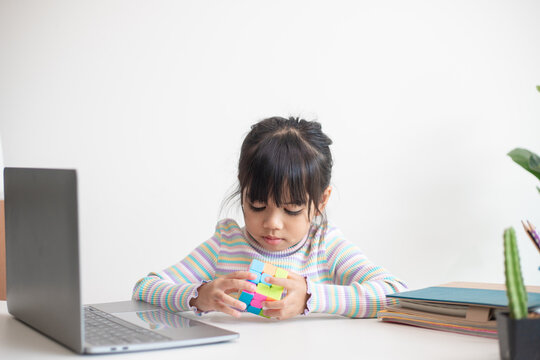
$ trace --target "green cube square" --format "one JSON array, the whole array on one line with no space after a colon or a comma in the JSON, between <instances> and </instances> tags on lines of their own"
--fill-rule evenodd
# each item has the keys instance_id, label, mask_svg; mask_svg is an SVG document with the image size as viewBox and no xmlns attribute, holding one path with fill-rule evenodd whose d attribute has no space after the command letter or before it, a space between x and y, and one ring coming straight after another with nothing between
<instances>
[{"instance_id":1,"label":"green cube square","mask_svg":"<svg viewBox=\"0 0 540 360\"><path fill-rule=\"evenodd\" d=\"M276 270L275 277L278 278L285 278L285 280L288 276L288 271L285 270L280 268L277 268Z\"/></svg>"},{"instance_id":2,"label":"green cube square","mask_svg":"<svg viewBox=\"0 0 540 360\"><path fill-rule=\"evenodd\" d=\"M266 296L275 300L281 300L281 298L284 288L280 286L274 285L272 285L269 291L268 295L266 295Z\"/></svg>"},{"instance_id":3,"label":"green cube square","mask_svg":"<svg viewBox=\"0 0 540 360\"><path fill-rule=\"evenodd\" d=\"M259 314L259 316L261 316L269 319L270 317L264 315L262 308Z\"/></svg>"},{"instance_id":4,"label":"green cube square","mask_svg":"<svg viewBox=\"0 0 540 360\"><path fill-rule=\"evenodd\" d=\"M256 292L260 294L265 296L269 296L270 288L269 286L261 283L260 282L257 286L257 288Z\"/></svg>"}]
</instances>

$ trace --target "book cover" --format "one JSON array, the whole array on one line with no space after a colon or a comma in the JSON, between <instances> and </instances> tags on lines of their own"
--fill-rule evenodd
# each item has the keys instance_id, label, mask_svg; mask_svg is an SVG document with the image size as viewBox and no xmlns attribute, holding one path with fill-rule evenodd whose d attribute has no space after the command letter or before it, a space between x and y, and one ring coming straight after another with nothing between
<instances>
[{"instance_id":1,"label":"book cover","mask_svg":"<svg viewBox=\"0 0 540 360\"><path fill-rule=\"evenodd\" d=\"M411 301L437 302L439 303L468 305L483 306L495 308L506 308L508 304L506 293L504 289L494 289L494 286L488 287L495 284L486 284L470 283L451 283L446 285L429 287L421 289L386 295L390 298L394 298L399 300L404 299ZM528 287L528 308L540 307L540 289L535 289L538 287ZM466 287L462 285L470 285Z\"/></svg>"},{"instance_id":2,"label":"book cover","mask_svg":"<svg viewBox=\"0 0 540 360\"><path fill-rule=\"evenodd\" d=\"M495 311L499 309L505 309L508 304L504 285L500 284L456 282L437 286L388 295L387 297L399 300L397 304L379 312L377 316L380 321L415 326L444 331L491 338L497 338L497 331L495 317ZM527 287L529 306L531 308L540 306L540 287Z\"/></svg>"},{"instance_id":3,"label":"book cover","mask_svg":"<svg viewBox=\"0 0 540 360\"><path fill-rule=\"evenodd\" d=\"M378 319L384 322L394 323L414 326L437 330L496 339L497 333L496 321L492 320L483 322L472 321L459 317L454 317L437 314L433 314L415 311L408 309L396 307L398 308L390 308L378 312Z\"/></svg>"}]
</instances>

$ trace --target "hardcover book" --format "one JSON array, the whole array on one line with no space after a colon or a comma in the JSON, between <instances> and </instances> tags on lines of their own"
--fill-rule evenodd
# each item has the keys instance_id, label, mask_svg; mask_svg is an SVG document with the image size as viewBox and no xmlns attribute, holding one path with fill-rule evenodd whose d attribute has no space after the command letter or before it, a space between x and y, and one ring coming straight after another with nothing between
<instances>
[{"instance_id":1,"label":"hardcover book","mask_svg":"<svg viewBox=\"0 0 540 360\"><path fill-rule=\"evenodd\" d=\"M446 284L422 289L387 295L387 297L398 300L397 304L378 312L377 318L384 322L388 322L411 325L433 329L492 338L497 338L497 328L494 312L507 309L508 303L504 285L498 284L459 282L454 282ZM540 307L540 287L531 287L527 287L529 309Z\"/></svg>"}]
</instances>

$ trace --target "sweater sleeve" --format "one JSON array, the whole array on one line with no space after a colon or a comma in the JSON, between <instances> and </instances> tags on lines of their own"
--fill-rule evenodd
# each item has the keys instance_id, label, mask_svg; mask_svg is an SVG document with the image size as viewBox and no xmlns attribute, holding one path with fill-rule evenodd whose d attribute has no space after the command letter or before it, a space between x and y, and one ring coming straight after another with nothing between
<instances>
[{"instance_id":1,"label":"sweater sleeve","mask_svg":"<svg viewBox=\"0 0 540 360\"><path fill-rule=\"evenodd\" d=\"M214 235L195 249L184 259L160 272L151 272L145 277L139 280L134 286L132 299L144 301L174 312L192 310L197 311L196 307L190 306L190 300L198 296L197 290L199 286L214 279L221 239L218 223Z\"/></svg>"},{"instance_id":2,"label":"sweater sleeve","mask_svg":"<svg viewBox=\"0 0 540 360\"><path fill-rule=\"evenodd\" d=\"M330 237L326 242L326 262L333 284L322 284L307 280L308 290L310 297L307 304L308 312L316 312L338 314L355 318L375 317L379 311L396 301L386 298L386 294L398 292L406 289L406 285L382 267L374 264L364 255L356 245L343 239L339 233Z\"/></svg>"}]
</instances>

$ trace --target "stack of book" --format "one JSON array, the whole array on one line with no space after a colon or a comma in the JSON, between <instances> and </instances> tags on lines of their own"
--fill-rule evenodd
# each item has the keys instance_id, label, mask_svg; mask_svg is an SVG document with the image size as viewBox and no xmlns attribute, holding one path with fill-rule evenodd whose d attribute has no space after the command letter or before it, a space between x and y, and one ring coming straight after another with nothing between
<instances>
[{"instance_id":1,"label":"stack of book","mask_svg":"<svg viewBox=\"0 0 540 360\"><path fill-rule=\"evenodd\" d=\"M378 319L382 321L417 326L432 329L491 338L497 338L497 329L495 315L496 311L507 310L508 304L504 285L496 284L460 282L455 282L438 286L388 295L387 296L398 300L398 304L378 312ZM528 305L530 310L540 307L540 287L527 287L528 297Z\"/></svg>"}]
</instances>

